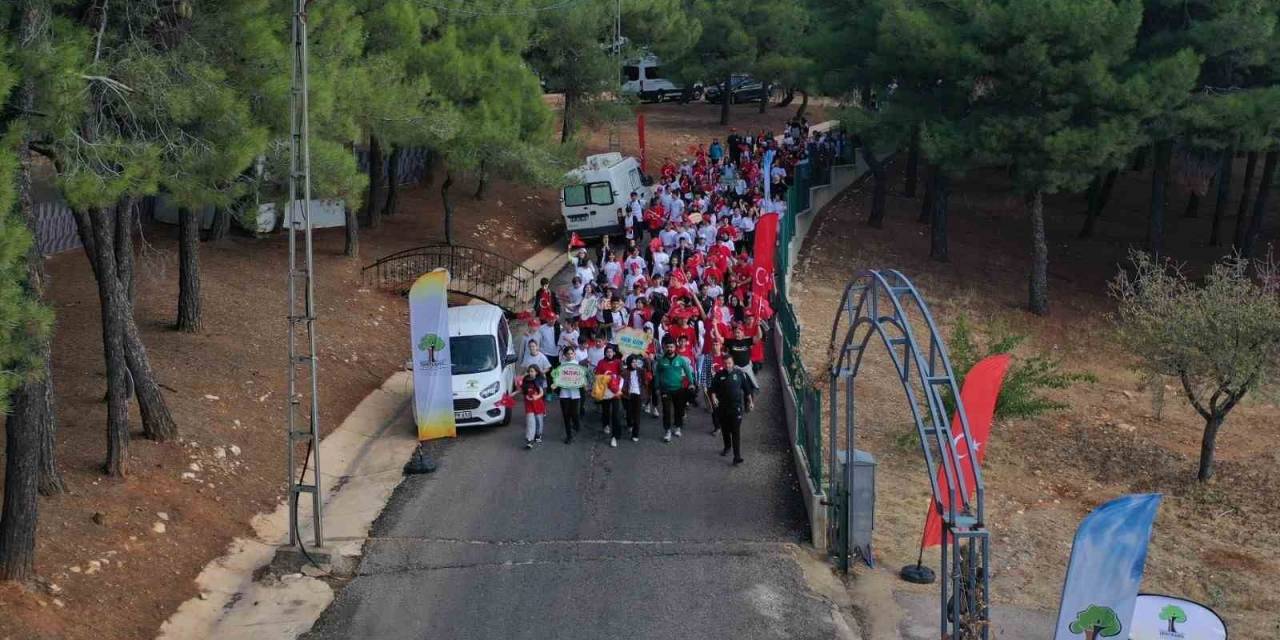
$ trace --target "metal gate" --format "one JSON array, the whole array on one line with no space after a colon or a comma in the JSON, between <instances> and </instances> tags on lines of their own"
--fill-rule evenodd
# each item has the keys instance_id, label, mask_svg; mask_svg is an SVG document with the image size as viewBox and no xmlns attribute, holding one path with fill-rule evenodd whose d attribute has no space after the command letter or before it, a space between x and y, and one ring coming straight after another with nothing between
<instances>
[{"instance_id":1,"label":"metal gate","mask_svg":"<svg viewBox=\"0 0 1280 640\"><path fill-rule=\"evenodd\" d=\"M984 524L984 490L981 469L974 465L974 499L959 461L965 457L976 460L967 418L942 337L921 295L909 280L896 270L874 271L862 272L846 285L832 329L830 344L828 463L831 474L828 495L836 497L837 483L854 490L853 464L846 465L842 484L837 482L837 434L843 432L848 451L856 451L855 383L868 345L876 336L888 351L896 374L904 389L919 439L935 503L950 505L941 514L944 530L941 552L941 636L955 640L987 640L989 632L989 536ZM848 566L849 543L847 503L835 506L830 519L842 566ZM954 398L965 445L957 451L953 428L942 399L946 388ZM935 470L940 462L944 482L939 484ZM847 502L847 496L832 503ZM917 334L928 336L919 342Z\"/></svg>"}]
</instances>

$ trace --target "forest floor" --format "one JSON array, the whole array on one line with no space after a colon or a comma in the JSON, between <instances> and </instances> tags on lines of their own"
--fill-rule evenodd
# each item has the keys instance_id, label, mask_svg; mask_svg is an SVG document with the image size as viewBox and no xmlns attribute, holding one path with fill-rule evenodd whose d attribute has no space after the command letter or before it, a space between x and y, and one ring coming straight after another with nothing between
<instances>
[{"instance_id":1,"label":"forest floor","mask_svg":"<svg viewBox=\"0 0 1280 640\"><path fill-rule=\"evenodd\" d=\"M1041 318L1026 311L1030 234L1020 199L1012 195L1006 176L995 172L978 172L957 184L949 202L950 262L930 262L928 227L916 222L921 197L904 198L902 157L894 168L884 229L866 226L871 182L849 190L816 219L795 270L792 293L803 325L802 350L808 370L824 382L830 329L844 284L863 268L896 268L917 284L946 335L962 316L982 334L1016 333L1028 338L1014 356L1041 353L1060 359L1066 370L1092 373L1098 380L1048 394L1069 407L1034 419L997 421L984 467L988 526L992 532L992 601L1055 614L1076 524L1093 508L1122 493L1163 492L1142 590L1184 596L1213 606L1227 621L1234 637L1259 638L1280 636L1280 598L1273 587L1280 565L1274 550L1280 542L1274 523L1280 516L1280 410L1262 399L1250 398L1232 413L1219 437L1215 478L1203 484L1195 480L1203 423L1174 384L1145 385L1116 338L1108 315L1116 309L1106 290L1131 245L1143 245L1149 172L1123 173L1093 239L1077 239L1085 205L1080 195L1047 198L1051 316ZM879 573L892 577L901 566L915 562L930 491L905 397L883 349L870 349L858 386L858 446L879 458L875 542ZM1197 274L1225 250L1207 246L1212 203L1207 201L1198 219L1180 219L1186 195L1170 198L1168 253ZM890 578L899 592L936 593L936 587L916 587ZM937 568L937 548L925 554L926 563ZM1231 212L1240 191L1238 167ZM1228 231L1236 223L1233 214L1224 221ZM1275 239L1274 222L1263 237Z\"/></svg>"},{"instance_id":2,"label":"forest floor","mask_svg":"<svg viewBox=\"0 0 1280 640\"><path fill-rule=\"evenodd\" d=\"M99 474L105 451L105 383L97 292L87 260L79 250L48 258L52 284L49 297L57 317L53 345L58 459L69 492L40 501L36 582L0 586L0 640L150 638L180 603L198 594L193 579L208 560L221 555L232 538L249 534L252 515L273 510L283 495L287 237L279 234L256 238L240 235L200 247L205 331L195 336L172 331L177 299L176 227L153 223L143 228L138 239L136 316L153 365L183 437L161 445L135 436L129 447L130 477L118 481ZM315 234L322 429L327 433L406 360L407 305L402 297L360 286L360 268L383 255L443 239L442 215L437 182L403 189L397 214L385 219L379 229L360 229L360 259L343 258L343 229L322 229ZM564 235L556 190L493 181L484 201L470 197L476 183L464 179L454 186L456 240L523 260ZM664 156L683 157L690 146L729 132L718 124L718 106L700 104L645 105L650 164L654 171ZM772 108L760 115L752 104L734 107L734 127L778 129L793 110ZM630 122L618 132L624 153L636 153L636 133ZM587 149L594 153L608 148L607 129L587 135ZM817 122L822 108L811 104L810 118Z\"/></svg>"}]
</instances>

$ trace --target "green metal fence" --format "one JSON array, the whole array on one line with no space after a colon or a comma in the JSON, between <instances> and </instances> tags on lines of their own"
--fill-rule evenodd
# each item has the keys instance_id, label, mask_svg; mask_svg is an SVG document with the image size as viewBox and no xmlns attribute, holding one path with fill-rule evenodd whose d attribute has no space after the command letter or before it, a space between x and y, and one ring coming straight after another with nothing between
<instances>
[{"instance_id":1,"label":"green metal fence","mask_svg":"<svg viewBox=\"0 0 1280 640\"><path fill-rule=\"evenodd\" d=\"M797 421L797 442L801 447L808 463L810 476L816 486L822 487L822 442L821 393L806 370L800 356L800 325L788 296L786 277L777 279L773 304L779 329L778 339L782 340L782 366L787 373L796 399ZM787 191L787 212L780 218L775 273L787 273L790 266L790 246L796 231L795 213L808 210L811 183L809 162L804 162L797 166L793 184Z\"/></svg>"}]
</instances>

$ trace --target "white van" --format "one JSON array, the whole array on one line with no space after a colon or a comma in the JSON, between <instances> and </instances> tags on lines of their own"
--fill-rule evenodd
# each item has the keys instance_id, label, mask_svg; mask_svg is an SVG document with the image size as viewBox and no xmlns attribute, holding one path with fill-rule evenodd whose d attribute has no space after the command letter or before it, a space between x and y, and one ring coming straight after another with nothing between
<instances>
[{"instance_id":1,"label":"white van","mask_svg":"<svg viewBox=\"0 0 1280 640\"><path fill-rule=\"evenodd\" d=\"M456 426L460 427L500 424L509 424L513 409L501 406L500 401L512 391L517 357L507 319L502 309L489 303L451 307L448 311L449 335L452 366L452 393Z\"/></svg>"},{"instance_id":2,"label":"white van","mask_svg":"<svg viewBox=\"0 0 1280 640\"><path fill-rule=\"evenodd\" d=\"M651 195L650 180L641 174L638 160L633 157L624 157L618 151L588 156L584 165L568 174L567 179L569 184L563 188L560 199L562 212L567 230L585 238L606 235L620 235L623 231L623 224L617 213L618 208L625 209L634 191L646 205Z\"/></svg>"},{"instance_id":3,"label":"white van","mask_svg":"<svg viewBox=\"0 0 1280 640\"><path fill-rule=\"evenodd\" d=\"M685 98L685 87L662 77L662 68L659 59L651 54L644 57L626 62L622 68L622 80L621 93L638 96L641 101L652 102L662 102L668 100L679 100ZM688 100L699 100L701 91L699 86L695 84L688 96Z\"/></svg>"}]
</instances>

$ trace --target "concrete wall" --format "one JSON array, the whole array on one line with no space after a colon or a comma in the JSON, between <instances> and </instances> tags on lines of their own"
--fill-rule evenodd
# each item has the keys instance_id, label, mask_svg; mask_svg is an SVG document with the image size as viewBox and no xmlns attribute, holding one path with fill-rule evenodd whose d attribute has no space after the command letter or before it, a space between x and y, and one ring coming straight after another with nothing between
<instances>
[{"instance_id":1,"label":"concrete wall","mask_svg":"<svg viewBox=\"0 0 1280 640\"><path fill-rule=\"evenodd\" d=\"M783 340L774 339L775 361L780 378L784 381L782 392L785 413L793 458L803 498L810 522L812 543L817 550L825 551L828 547L828 510L824 503L827 498L821 486L815 486L805 454L798 441L798 422L797 401L788 373L783 365ZM810 208L796 214L796 232L788 249L789 258L784 276L787 283L787 292L792 291L791 282L792 269L796 263L805 239L818 213L837 196L867 173L868 169L859 155L855 164L833 166L831 184L810 188ZM776 319L773 326L775 336L779 335Z\"/></svg>"}]
</instances>

